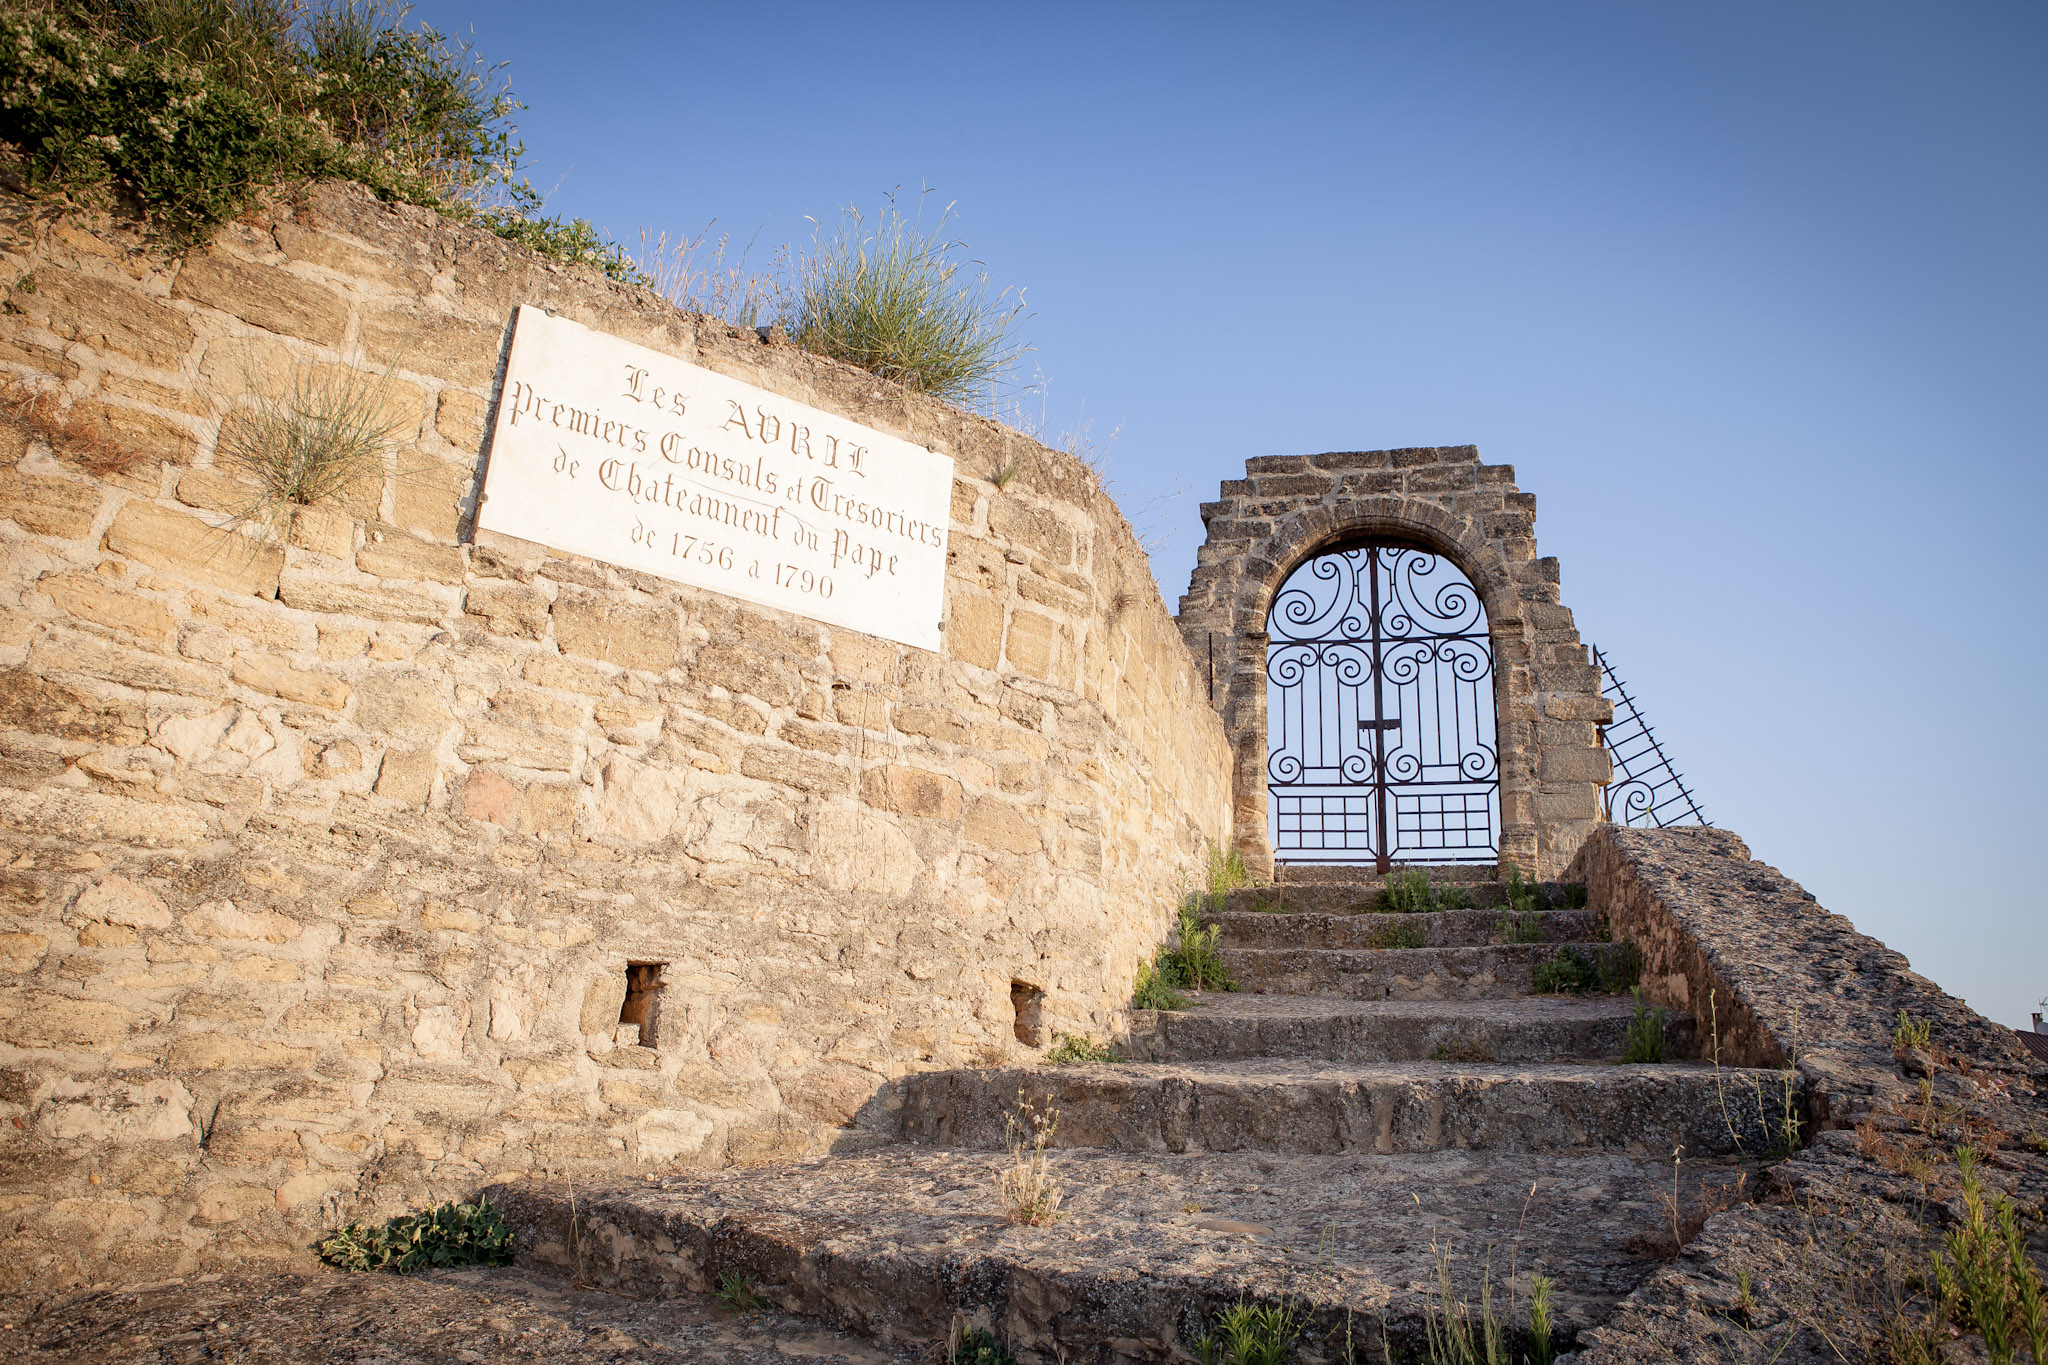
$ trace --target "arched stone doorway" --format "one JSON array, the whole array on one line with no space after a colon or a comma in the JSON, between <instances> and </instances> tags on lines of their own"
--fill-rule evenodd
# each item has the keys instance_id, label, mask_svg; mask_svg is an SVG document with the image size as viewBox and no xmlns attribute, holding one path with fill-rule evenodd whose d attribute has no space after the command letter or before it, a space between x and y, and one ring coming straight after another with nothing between
<instances>
[{"instance_id":1,"label":"arched stone doorway","mask_svg":"<svg viewBox=\"0 0 2048 1365\"><path fill-rule=\"evenodd\" d=\"M1268 834L1276 859L1291 863L1366 863L1385 873L1393 863L1495 862L1499 854L1499 755L1493 650L1484 606L1474 585L1444 555L1376 539L1309 558L1288 576L1275 595L1267 627Z\"/></svg>"},{"instance_id":2,"label":"arched stone doorway","mask_svg":"<svg viewBox=\"0 0 2048 1365\"><path fill-rule=\"evenodd\" d=\"M1559 601L1559 562L1536 555L1534 496L1516 489L1512 466L1481 464L1476 447L1464 446L1253 458L1243 479L1224 482L1218 500L1201 507L1208 533L1178 616L1182 637L1211 674L1210 692L1233 746L1233 838L1250 865L1270 871L1275 854L1269 836L1268 621L1277 593L1297 567L1326 551L1376 542L1422 550L1448 558L1469 580L1483 609L1496 673L1499 857L1545 878L1559 875L1600 818L1600 795L1611 768L1597 728L1613 715L1571 614Z\"/></svg>"}]
</instances>

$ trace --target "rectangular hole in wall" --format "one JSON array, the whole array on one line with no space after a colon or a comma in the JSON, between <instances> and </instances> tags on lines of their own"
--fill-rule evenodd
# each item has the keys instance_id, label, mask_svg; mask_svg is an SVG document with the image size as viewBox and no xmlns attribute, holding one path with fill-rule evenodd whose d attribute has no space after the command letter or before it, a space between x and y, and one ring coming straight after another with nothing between
<instances>
[{"instance_id":1,"label":"rectangular hole in wall","mask_svg":"<svg viewBox=\"0 0 2048 1365\"><path fill-rule=\"evenodd\" d=\"M1043 989L1023 981L1013 980L1010 995L1013 1012L1013 1032L1018 1041L1032 1047L1043 1046L1044 1032L1042 1017Z\"/></svg>"},{"instance_id":2,"label":"rectangular hole in wall","mask_svg":"<svg viewBox=\"0 0 2048 1365\"><path fill-rule=\"evenodd\" d=\"M620 1040L651 1048L656 1046L659 1035L659 1003L662 986L661 975L666 964L655 962L629 962L626 968L626 993L620 1012ZM627 1033L628 1026L636 1031L633 1035Z\"/></svg>"}]
</instances>

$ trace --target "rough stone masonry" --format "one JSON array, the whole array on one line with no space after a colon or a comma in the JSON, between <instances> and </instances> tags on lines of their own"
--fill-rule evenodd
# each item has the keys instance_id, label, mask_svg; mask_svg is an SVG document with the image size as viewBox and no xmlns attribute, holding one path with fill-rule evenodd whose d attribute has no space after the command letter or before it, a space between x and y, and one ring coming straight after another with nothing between
<instances>
[{"instance_id":1,"label":"rough stone masonry","mask_svg":"<svg viewBox=\"0 0 2048 1365\"><path fill-rule=\"evenodd\" d=\"M18 418L29 389L55 401L0 435L0 1283L76 1283L120 1261L170 1274L221 1257L291 1255L336 1219L387 1214L518 1172L727 1162L828 1149L907 1072L1032 1055L1059 1029L1106 1036L1205 847L1228 838L1228 746L1130 528L1082 464L1000 427L439 218L319 184L187 256L164 254L121 225L0 199L8 293L0 349ZM511 309L533 304L948 454L956 461L942 651L917 650L472 529L476 481ZM247 518L253 489L216 451L221 424L244 398L344 364L385 373L406 438L384 477L266 532ZM128 457L95 477L73 457L92 443Z\"/></svg>"}]
</instances>

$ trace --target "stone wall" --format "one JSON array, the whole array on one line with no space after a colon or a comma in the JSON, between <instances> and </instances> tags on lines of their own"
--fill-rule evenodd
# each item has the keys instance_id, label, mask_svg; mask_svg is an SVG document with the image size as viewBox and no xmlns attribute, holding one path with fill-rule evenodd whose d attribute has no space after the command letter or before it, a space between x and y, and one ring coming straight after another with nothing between
<instances>
[{"instance_id":1,"label":"stone wall","mask_svg":"<svg viewBox=\"0 0 2048 1365\"><path fill-rule=\"evenodd\" d=\"M1213 703L1224 719L1234 752L1233 801L1236 844L1255 868L1273 867L1268 835L1267 623L1274 597L1295 569L1312 557L1371 542L1420 548L1448 558L1479 590L1493 642L1500 784L1501 856L1542 878L1556 878L1601 817L1601 791L1612 772L1599 730L1613 715L1570 611L1559 602L1559 561L1535 553L1535 497L1515 488L1513 466L1482 464L1475 446L1252 458L1244 479L1224 482L1218 500L1201 506L1208 533L1177 619L1190 651L1208 672L1213 653Z\"/></svg>"},{"instance_id":2,"label":"stone wall","mask_svg":"<svg viewBox=\"0 0 2048 1365\"><path fill-rule=\"evenodd\" d=\"M0 334L12 416L0 437L0 1283L78 1281L116 1259L171 1270L225 1255L284 1254L325 1227L536 1170L725 1163L849 1144L893 1076L1023 1056L1061 1030L1107 1035L1205 845L1229 839L1229 746L1128 525L1083 465L1009 430L417 210L381 205L353 186L317 185L180 258L122 227L0 199L8 293ZM510 310L526 302L926 445L956 459L943 653L924 652L470 529L480 459ZM222 420L245 396L340 363L392 371L391 406L410 435L384 475L266 532L236 471L214 457ZM644 1030L620 1028L630 966L656 965Z\"/></svg>"},{"instance_id":3,"label":"stone wall","mask_svg":"<svg viewBox=\"0 0 2048 1365\"><path fill-rule=\"evenodd\" d=\"M1982 1156L1986 1189L2016 1200L2026 1219L2048 1205L2048 1067L2029 1057L2014 1035L1911 970L1905 958L1834 914L1776 869L1755 861L1733 833L1711 829L1632 830L1603 825L1581 848L1568 875L1587 883L1590 905L1643 950L1646 994L1697 1015L1704 1052L1711 1051L1715 1018L1723 1064L1789 1068L1801 1097L1803 1150L1760 1170L1749 1202L1709 1218L1700 1237L1624 1299L1608 1322L1581 1337L1575 1359L1583 1365L1643 1365L1647 1362L1935 1359L1901 1345L1923 1323L1932 1252L1963 1209L1955 1150L1967 1146ZM1928 1047L1894 1048L1894 1032L1901 1011L1928 1028ZM1741 1088L1731 1086L1721 1105L1740 1113Z\"/></svg>"}]
</instances>

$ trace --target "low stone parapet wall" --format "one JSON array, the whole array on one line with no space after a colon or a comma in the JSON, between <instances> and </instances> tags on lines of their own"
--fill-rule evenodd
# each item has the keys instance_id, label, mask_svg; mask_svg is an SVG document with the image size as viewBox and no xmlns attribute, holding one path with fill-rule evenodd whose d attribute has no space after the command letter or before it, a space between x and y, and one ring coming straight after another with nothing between
<instances>
[{"instance_id":1,"label":"low stone parapet wall","mask_svg":"<svg viewBox=\"0 0 2048 1365\"><path fill-rule=\"evenodd\" d=\"M1788 1154L1766 1104L1745 1153L1758 1163L1757 1200L1713 1216L1682 1254L1623 1301L1609 1323L1580 1338L1579 1365L1773 1359L1890 1360L1898 1338L1926 1326L1934 1247L1961 1204L1955 1152L1966 1145L1981 1154L1989 1191L2016 1197L2023 1212L2042 1209L2048 1191L2048 1068L2030 1059L2015 1036L1913 971L1904 956L1862 933L1776 869L1752 860L1744 843L1729 831L1692 827L1635 831L1606 825L1582 846L1567 876L1587 883L1590 906L1643 951L1646 995L1697 1017L1703 1056L1718 1050L1722 1065L1780 1068L1801 1104L1793 1113L1801 1146ZM1927 1045L1894 1048L1900 1013L1927 1028Z\"/></svg>"}]
</instances>

